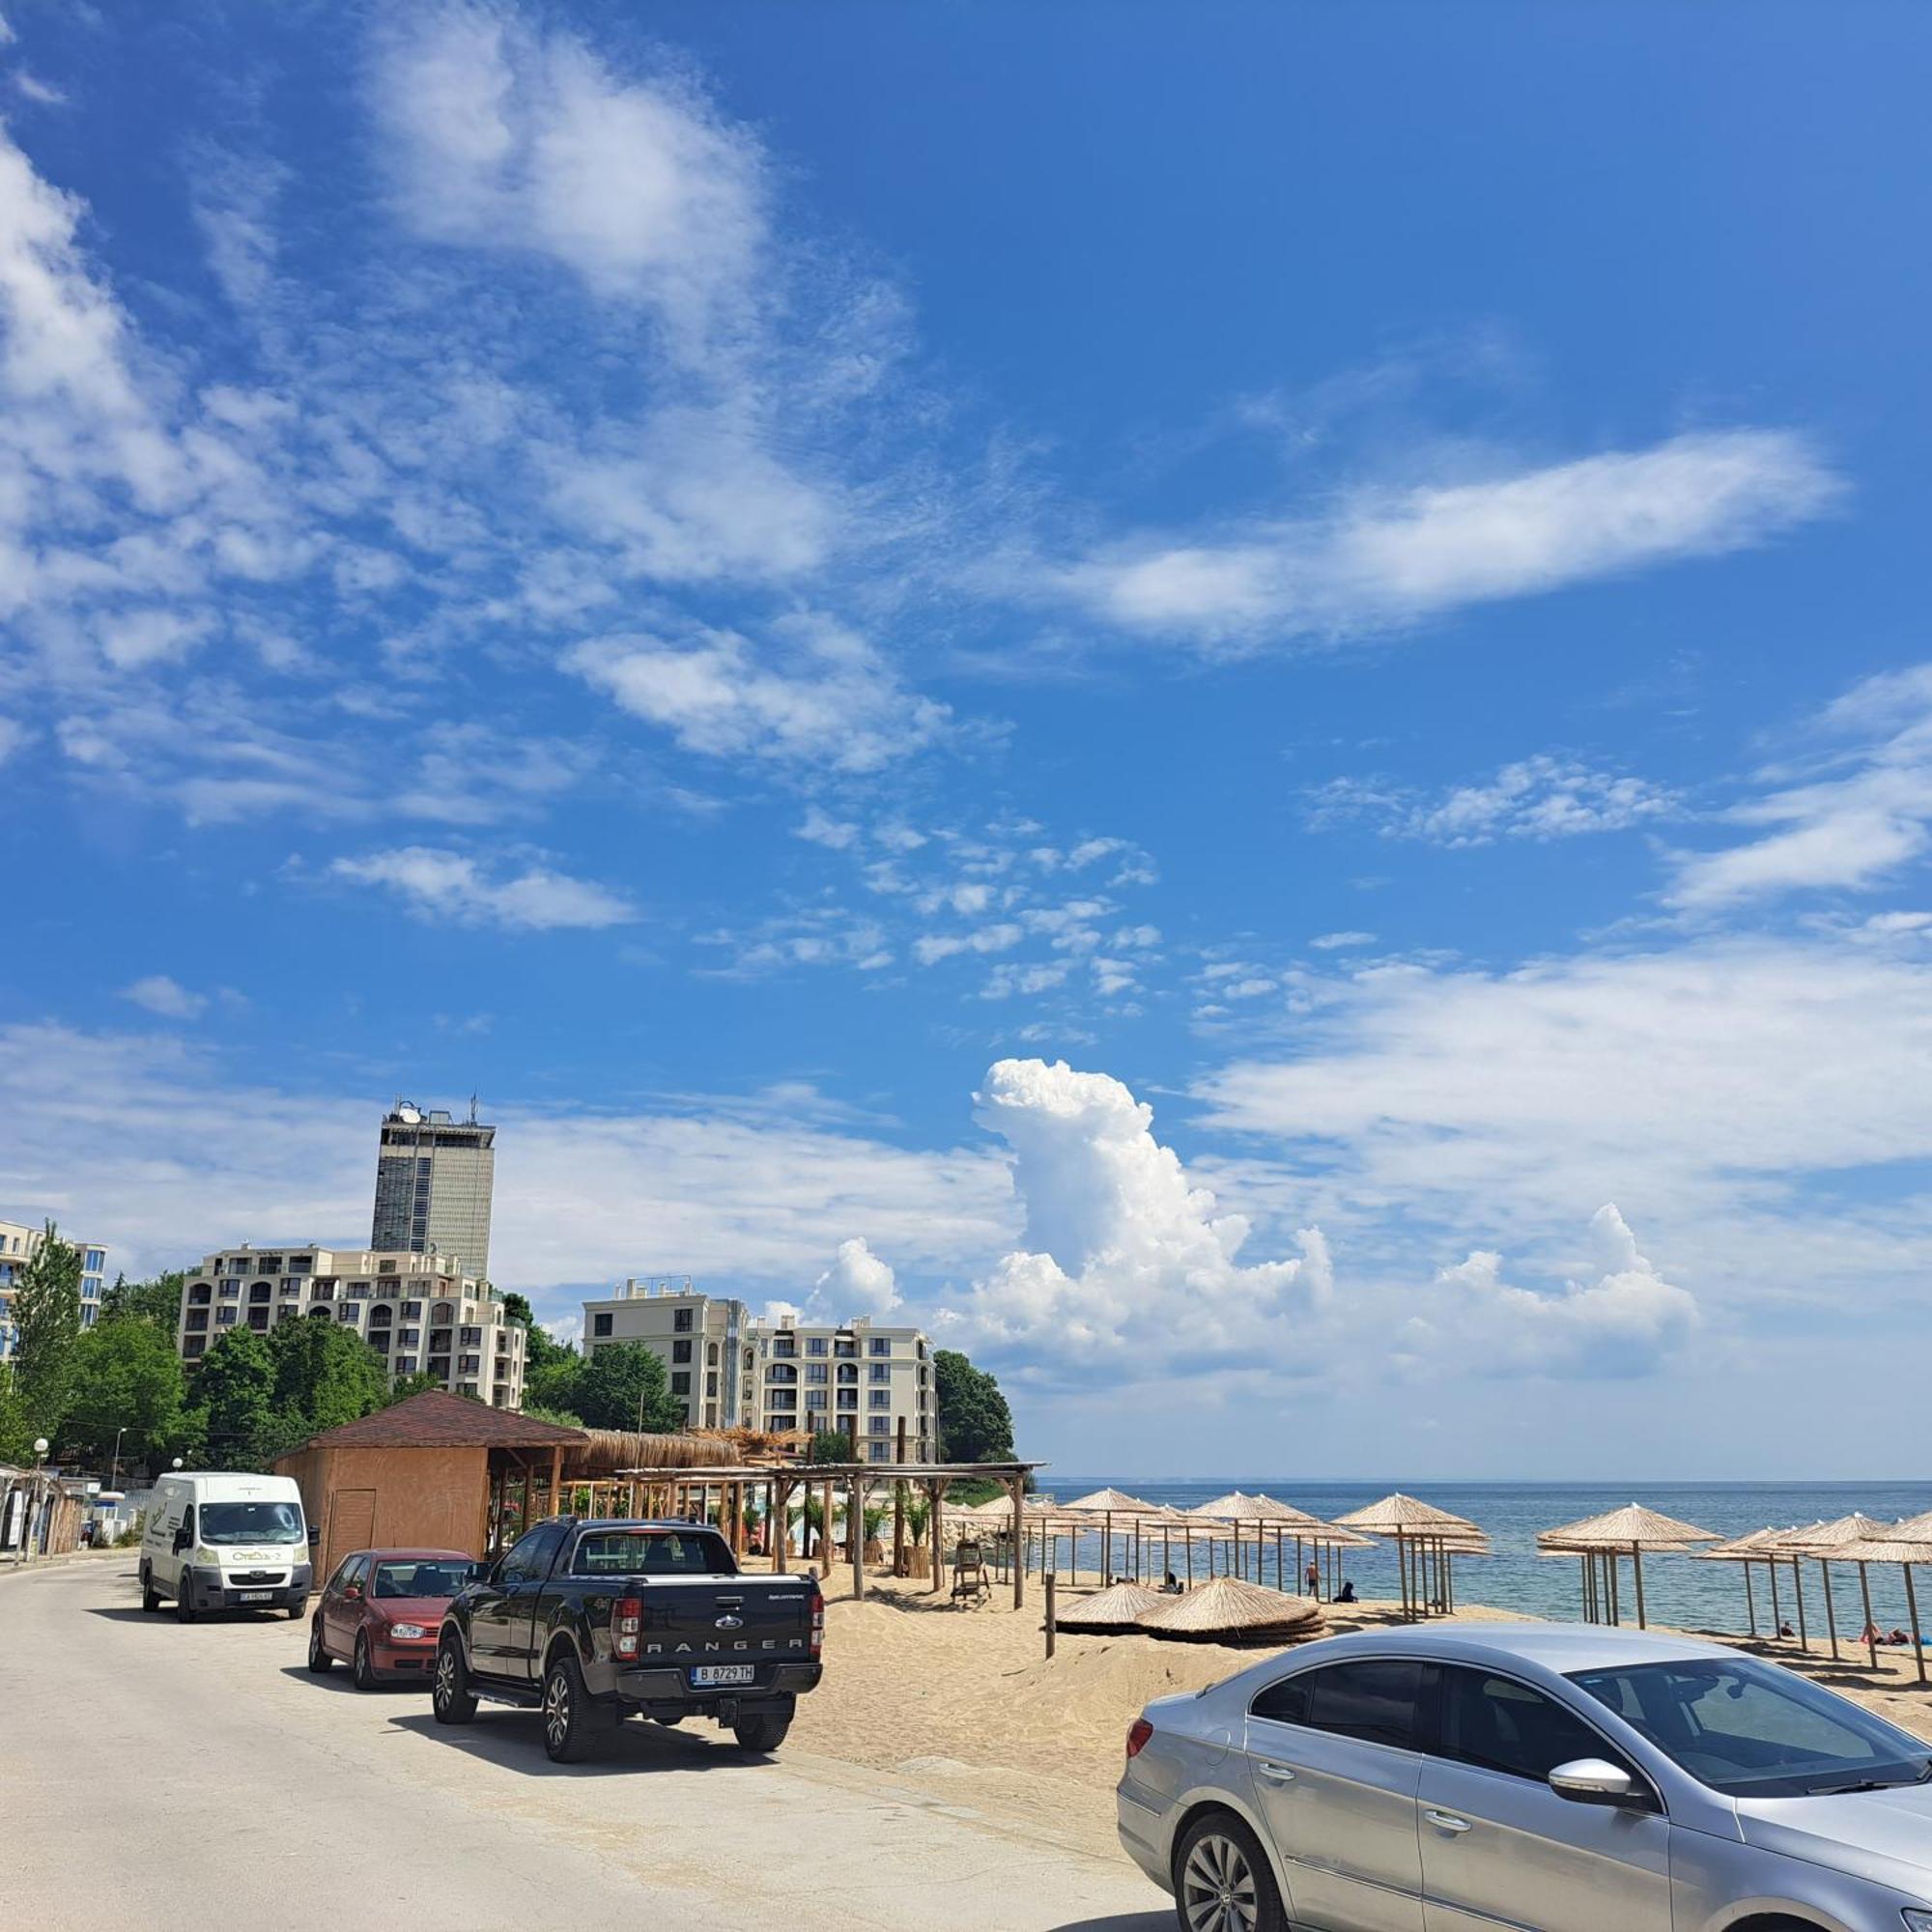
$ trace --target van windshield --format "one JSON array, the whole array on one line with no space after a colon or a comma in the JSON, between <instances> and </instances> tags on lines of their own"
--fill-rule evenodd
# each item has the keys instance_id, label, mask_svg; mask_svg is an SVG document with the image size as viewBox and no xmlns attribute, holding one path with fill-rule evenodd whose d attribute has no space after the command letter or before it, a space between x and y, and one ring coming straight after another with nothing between
<instances>
[{"instance_id":1,"label":"van windshield","mask_svg":"<svg viewBox=\"0 0 1932 1932\"><path fill-rule=\"evenodd\" d=\"M209 1545L271 1544L295 1544L303 1541L304 1531L299 1508L289 1502L208 1502L201 1507L200 1540Z\"/></svg>"}]
</instances>

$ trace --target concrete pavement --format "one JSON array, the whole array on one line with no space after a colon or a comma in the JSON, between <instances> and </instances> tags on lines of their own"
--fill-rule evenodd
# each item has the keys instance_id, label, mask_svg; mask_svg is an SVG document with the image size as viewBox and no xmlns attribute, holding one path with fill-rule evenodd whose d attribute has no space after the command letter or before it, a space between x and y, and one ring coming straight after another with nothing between
<instances>
[{"instance_id":1,"label":"concrete pavement","mask_svg":"<svg viewBox=\"0 0 1932 1932\"><path fill-rule=\"evenodd\" d=\"M355 1923L430 1932L645 1924L689 1931L931 1926L1002 1932L1167 1932L1173 1909L1128 1863L1056 1843L1052 1820L1017 1830L881 1773L786 1750L773 1761L747 1760L702 1721L682 1732L632 1722L606 1760L565 1768L544 1757L533 1714L486 1706L470 1728L438 1727L421 1690L356 1694L341 1668L320 1679L304 1670L306 1625L276 1618L180 1624L140 1612L130 1558L30 1572L0 1592L0 1816L9 1822L0 1876L0 1923L53 1932L206 1932L211 1924L333 1932Z\"/></svg>"}]
</instances>

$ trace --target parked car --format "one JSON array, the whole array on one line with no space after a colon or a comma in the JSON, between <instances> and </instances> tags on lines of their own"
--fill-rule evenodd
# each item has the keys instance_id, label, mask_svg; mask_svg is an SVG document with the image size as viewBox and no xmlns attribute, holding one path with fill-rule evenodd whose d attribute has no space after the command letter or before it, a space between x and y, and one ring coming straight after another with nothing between
<instances>
[{"instance_id":1,"label":"parked car","mask_svg":"<svg viewBox=\"0 0 1932 1932\"><path fill-rule=\"evenodd\" d=\"M542 1708L544 1747L554 1761L586 1757L628 1715L640 1714L673 1724L692 1715L713 1718L750 1750L776 1750L793 1719L796 1699L820 1682L824 1603L815 1577L741 1575L726 1541L714 1529L680 1521L557 1520L534 1526L482 1577L458 1593L445 1608L436 1656L434 1715L444 1723L469 1722L480 1698Z\"/></svg>"},{"instance_id":2,"label":"parked car","mask_svg":"<svg viewBox=\"0 0 1932 1932\"><path fill-rule=\"evenodd\" d=\"M1121 1842L1151 1879L1174 1893L1185 1932L1278 1932L1290 1923L1348 1932L1492 1932L1500 1924L1558 1932L1932 1932L1932 1746L1801 1676L1725 1646L1597 1627L1470 1625L1351 1635L1274 1657L1195 1695L1159 1698L1132 1725L1117 1802Z\"/></svg>"},{"instance_id":3,"label":"parked car","mask_svg":"<svg viewBox=\"0 0 1932 1932\"><path fill-rule=\"evenodd\" d=\"M351 1662L356 1689L368 1690L384 1682L412 1678L427 1681L433 1665L441 1619L448 1603L479 1568L467 1553L449 1549L384 1549L355 1551L344 1559L324 1588L312 1618L307 1666L313 1672L326 1673L337 1660Z\"/></svg>"},{"instance_id":4,"label":"parked car","mask_svg":"<svg viewBox=\"0 0 1932 1932\"><path fill-rule=\"evenodd\" d=\"M246 1473L198 1472L165 1475L156 1481L145 1522L138 1568L144 1611L156 1612L163 1599L174 1599L178 1620L187 1624L199 1613L233 1608L282 1608L292 1620L301 1616L310 1593L312 1535L306 1523L299 1490L291 1478Z\"/></svg>"}]
</instances>

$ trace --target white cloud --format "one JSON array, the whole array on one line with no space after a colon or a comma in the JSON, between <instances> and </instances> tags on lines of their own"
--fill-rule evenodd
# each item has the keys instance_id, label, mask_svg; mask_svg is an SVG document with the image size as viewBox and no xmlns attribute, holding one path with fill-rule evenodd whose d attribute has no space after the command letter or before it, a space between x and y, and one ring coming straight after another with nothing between
<instances>
[{"instance_id":1,"label":"white cloud","mask_svg":"<svg viewBox=\"0 0 1932 1932\"><path fill-rule=\"evenodd\" d=\"M159 1016L190 1021L199 1016L210 1005L207 997L187 989L166 975L155 975L139 979L121 990L120 996Z\"/></svg>"},{"instance_id":2,"label":"white cloud","mask_svg":"<svg viewBox=\"0 0 1932 1932\"><path fill-rule=\"evenodd\" d=\"M763 652L736 632L714 631L682 647L646 636L611 637L582 644L565 655L565 665L635 716L668 730L687 750L714 756L749 756L856 773L872 773L935 741L948 724L947 707L904 689L892 668L862 639L826 619L798 619L779 625L776 648Z\"/></svg>"},{"instance_id":3,"label":"white cloud","mask_svg":"<svg viewBox=\"0 0 1932 1932\"><path fill-rule=\"evenodd\" d=\"M1376 933L1354 930L1346 930L1319 935L1308 942L1312 949L1324 952L1359 950L1376 943Z\"/></svg>"},{"instance_id":4,"label":"white cloud","mask_svg":"<svg viewBox=\"0 0 1932 1932\"><path fill-rule=\"evenodd\" d=\"M421 916L466 924L496 925L509 929L601 928L633 921L639 915L625 899L602 887L535 866L511 875L492 879L477 861L447 849L412 846L378 852L361 859L336 859L328 868L332 877L357 884L388 887Z\"/></svg>"},{"instance_id":5,"label":"white cloud","mask_svg":"<svg viewBox=\"0 0 1932 1932\"><path fill-rule=\"evenodd\" d=\"M1190 540L1158 533L1108 547L1048 575L1047 586L1119 626L1229 647L1296 637L1342 635L1407 623L1472 604L1543 593L1650 564L1744 548L1827 510L1841 486L1802 436L1747 429L1684 435L1646 450L1618 452L1471 482L1355 491L1325 514L1270 522Z\"/></svg>"},{"instance_id":6,"label":"white cloud","mask_svg":"<svg viewBox=\"0 0 1932 1932\"><path fill-rule=\"evenodd\" d=\"M1513 1286L1503 1279L1502 1257L1493 1251L1477 1250L1462 1264L1440 1270L1422 1309L1406 1322L1397 1344L1398 1353L1420 1367L1484 1377L1553 1376L1582 1378L1637 1377L1671 1363L1690 1341L1700 1320L1696 1301L1689 1293L1664 1281L1644 1256L1615 1205L1605 1205L1592 1216L1591 1231L1602 1272L1592 1283L1567 1282L1561 1293L1548 1294Z\"/></svg>"},{"instance_id":7,"label":"white cloud","mask_svg":"<svg viewBox=\"0 0 1932 1932\"><path fill-rule=\"evenodd\" d=\"M1299 1258L1243 1265L1237 1259L1249 1232L1243 1217L1218 1214L1213 1194L1191 1184L1176 1154L1153 1138L1151 1111L1114 1078L1037 1060L1003 1060L990 1068L979 1103L980 1119L1011 1148L1015 1190L1026 1206L1024 1241L980 1282L954 1319L991 1343L1040 1350L1064 1368L1140 1348L1156 1349L1165 1364L1231 1356L1264 1343L1292 1347L1296 1320L1326 1303L1333 1288L1326 1243L1317 1228L1301 1231Z\"/></svg>"},{"instance_id":8,"label":"white cloud","mask_svg":"<svg viewBox=\"0 0 1932 1932\"><path fill-rule=\"evenodd\" d=\"M836 1320L843 1321L858 1313L881 1318L899 1306L901 1300L893 1267L872 1252L864 1237L851 1237L840 1242L833 1265L815 1279L812 1300Z\"/></svg>"},{"instance_id":9,"label":"white cloud","mask_svg":"<svg viewBox=\"0 0 1932 1932\"><path fill-rule=\"evenodd\" d=\"M1491 780L1458 786L1433 798L1384 781L1339 780L1312 790L1309 819L1317 827L1358 816L1378 821L1384 835L1413 838L1456 848L1488 844L1499 838L1551 839L1625 830L1679 813L1683 806L1673 793L1639 779L1597 769L1572 758L1539 754L1502 766Z\"/></svg>"},{"instance_id":10,"label":"white cloud","mask_svg":"<svg viewBox=\"0 0 1932 1932\"><path fill-rule=\"evenodd\" d=\"M67 104L69 97L57 86L43 81L25 70L17 70L13 76L13 84L23 98L39 105L62 106Z\"/></svg>"},{"instance_id":11,"label":"white cloud","mask_svg":"<svg viewBox=\"0 0 1932 1932\"><path fill-rule=\"evenodd\" d=\"M803 820L794 830L794 837L835 850L849 850L859 838L861 828L854 822L836 819L821 808L815 805L809 808Z\"/></svg>"},{"instance_id":12,"label":"white cloud","mask_svg":"<svg viewBox=\"0 0 1932 1932\"><path fill-rule=\"evenodd\" d=\"M0 715L0 765L4 763L27 743L30 735L26 727L18 722Z\"/></svg>"},{"instance_id":13,"label":"white cloud","mask_svg":"<svg viewBox=\"0 0 1932 1932\"><path fill-rule=\"evenodd\" d=\"M1020 944L1025 938L1025 927L1009 922L1000 922L957 935L922 935L914 941L912 949L915 957L921 965L931 965L950 957L968 952L986 953L1008 951Z\"/></svg>"},{"instance_id":14,"label":"white cloud","mask_svg":"<svg viewBox=\"0 0 1932 1932\"><path fill-rule=\"evenodd\" d=\"M1713 852L1680 854L1667 902L1685 910L1705 911L1805 890L1869 891L1932 849L1932 664L1866 679L1828 707L1818 724L1823 733L1859 742L1826 761L1825 771L1808 782L1778 783L1778 773L1765 775L1773 789L1724 814L1735 825L1776 828L1747 843Z\"/></svg>"}]
</instances>

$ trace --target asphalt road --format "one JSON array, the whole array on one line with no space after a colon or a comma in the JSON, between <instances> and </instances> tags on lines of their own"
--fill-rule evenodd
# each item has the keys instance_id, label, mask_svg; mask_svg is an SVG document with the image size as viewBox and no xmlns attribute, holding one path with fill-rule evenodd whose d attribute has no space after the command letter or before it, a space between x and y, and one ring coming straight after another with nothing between
<instances>
[{"instance_id":1,"label":"asphalt road","mask_svg":"<svg viewBox=\"0 0 1932 1932\"><path fill-rule=\"evenodd\" d=\"M304 1669L305 1625L274 1617L179 1624L140 1613L131 1565L115 1557L0 1578L0 1925L56 1932L197 1932L231 1925L322 1932L357 1925L429 1932L649 1925L676 1932L926 1927L995 1932L1167 1932L1173 1909L1123 1859L1102 1859L1054 1842L1052 1820L1020 1830L867 1770L786 1750L773 1760L749 1760L706 1722L676 1731L633 1721L607 1759L564 1768L544 1757L533 1714L485 1706L472 1727L438 1727L422 1690L355 1693L342 1668L317 1679Z\"/></svg>"}]
</instances>

